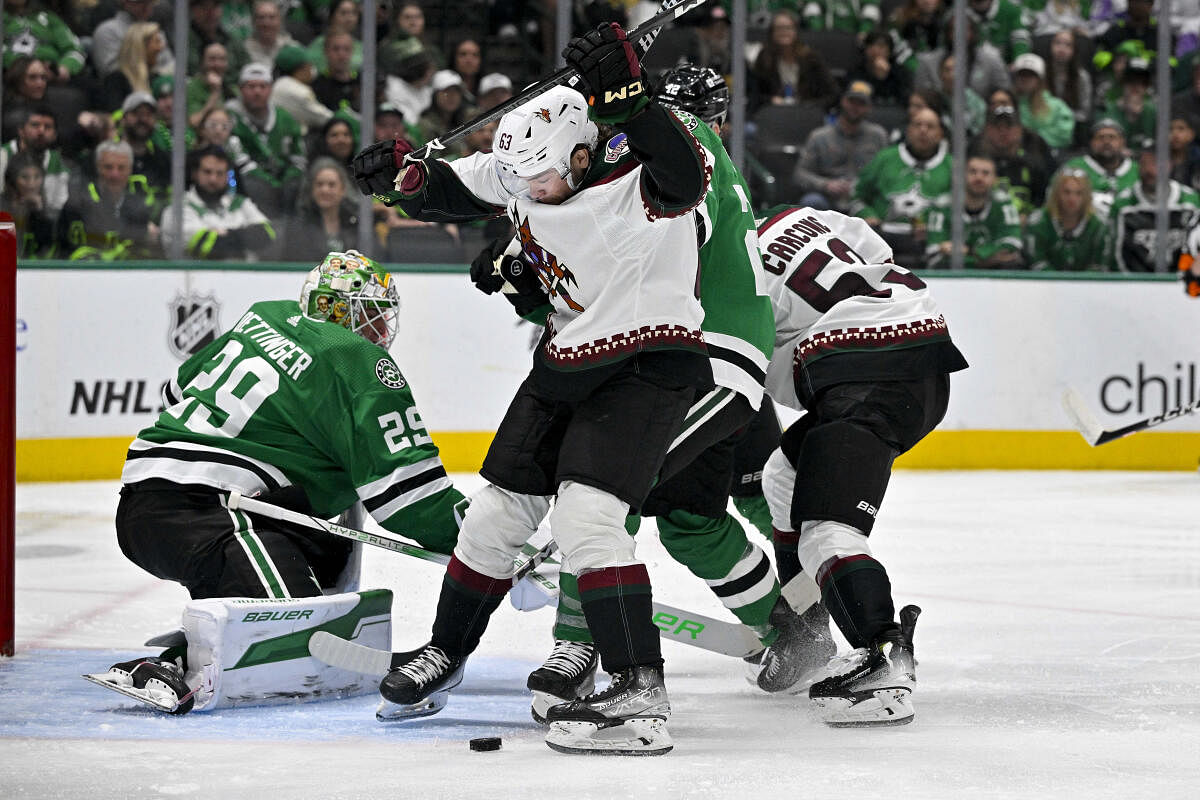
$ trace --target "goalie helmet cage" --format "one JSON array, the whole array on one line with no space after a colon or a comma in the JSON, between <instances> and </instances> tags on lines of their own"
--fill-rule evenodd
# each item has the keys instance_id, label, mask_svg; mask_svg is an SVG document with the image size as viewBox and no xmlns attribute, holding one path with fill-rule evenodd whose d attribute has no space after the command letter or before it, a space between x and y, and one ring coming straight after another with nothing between
<instances>
[{"instance_id":1,"label":"goalie helmet cage","mask_svg":"<svg viewBox=\"0 0 1200 800\"><path fill-rule=\"evenodd\" d=\"M0 656L12 656L14 652L15 614L15 453L16 417L15 413L16 299L16 227L7 213L0 216Z\"/></svg>"}]
</instances>

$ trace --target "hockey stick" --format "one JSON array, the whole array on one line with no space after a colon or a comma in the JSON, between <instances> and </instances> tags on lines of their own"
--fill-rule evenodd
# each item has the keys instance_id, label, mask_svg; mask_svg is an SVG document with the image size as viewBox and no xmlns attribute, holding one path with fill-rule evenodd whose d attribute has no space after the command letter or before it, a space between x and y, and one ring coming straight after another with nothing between
<instances>
[{"instance_id":1,"label":"hockey stick","mask_svg":"<svg viewBox=\"0 0 1200 800\"><path fill-rule=\"evenodd\" d=\"M736 658L742 658L760 652L763 648L756 635L742 624L727 622L656 602L653 606L653 622L659 629L663 638ZM333 667L381 678L390 670L407 662L417 651L392 652L359 644L325 631L316 631L309 640L309 651L312 656Z\"/></svg>"},{"instance_id":2,"label":"hockey stick","mask_svg":"<svg viewBox=\"0 0 1200 800\"><path fill-rule=\"evenodd\" d=\"M405 161L409 163L425 160L433 156L435 152L445 150L448 145L474 132L538 95L560 84L566 84L573 87L581 80L573 68L567 66L560 69L547 78L526 88L506 102L481 114L472 120L431 141L421 148L407 155ZM708 1L704 0L663 0L659 13L627 33L627 38L632 42L639 59L644 56L664 26Z\"/></svg>"},{"instance_id":3,"label":"hockey stick","mask_svg":"<svg viewBox=\"0 0 1200 800\"><path fill-rule=\"evenodd\" d=\"M1184 415L1194 413L1200 406L1200 401L1195 401L1187 405L1169 410L1163 414L1155 416L1116 429L1105 429L1101 423L1076 390L1069 388L1064 393L1062 400L1065 411L1081 434L1091 446L1097 446L1149 428L1154 427Z\"/></svg>"},{"instance_id":4,"label":"hockey stick","mask_svg":"<svg viewBox=\"0 0 1200 800\"><path fill-rule=\"evenodd\" d=\"M242 495L237 492L231 492L226 505L232 510L239 510L325 532L337 536L443 565L449 564L450 556L425 549L413 544L390 532L373 533L345 526L316 517L293 511ZM534 571L544 561L557 550L557 543L552 539L519 566L512 578L514 585Z\"/></svg>"}]
</instances>

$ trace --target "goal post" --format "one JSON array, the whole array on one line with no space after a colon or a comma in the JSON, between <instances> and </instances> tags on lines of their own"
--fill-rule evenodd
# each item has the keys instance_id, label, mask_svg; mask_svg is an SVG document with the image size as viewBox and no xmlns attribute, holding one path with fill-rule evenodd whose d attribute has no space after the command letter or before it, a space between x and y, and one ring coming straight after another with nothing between
<instances>
[{"instance_id":1,"label":"goal post","mask_svg":"<svg viewBox=\"0 0 1200 800\"><path fill-rule=\"evenodd\" d=\"M12 656L14 652L15 626L15 481L16 393L16 230L10 215L0 212L0 656Z\"/></svg>"}]
</instances>

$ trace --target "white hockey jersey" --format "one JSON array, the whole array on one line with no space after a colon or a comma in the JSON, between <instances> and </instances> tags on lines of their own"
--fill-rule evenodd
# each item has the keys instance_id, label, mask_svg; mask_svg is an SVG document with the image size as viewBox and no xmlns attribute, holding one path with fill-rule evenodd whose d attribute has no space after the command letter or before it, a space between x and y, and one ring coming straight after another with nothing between
<instances>
[{"instance_id":1,"label":"white hockey jersey","mask_svg":"<svg viewBox=\"0 0 1200 800\"><path fill-rule=\"evenodd\" d=\"M504 207L516 226L524 259L538 270L554 309L546 322L552 336L542 354L553 367L570 371L622 358L638 350L668 347L704 351L704 339L700 329L703 313L697 295L699 260L695 223L689 210L669 218L655 215L642 200L640 163L628 157L607 175L556 205L542 204L523 196L513 196L501 183L492 154L477 153L448 164L467 189L481 200Z\"/></svg>"},{"instance_id":2,"label":"white hockey jersey","mask_svg":"<svg viewBox=\"0 0 1200 800\"><path fill-rule=\"evenodd\" d=\"M759 243L775 314L777 344L767 375L767 392L777 401L795 409L804 410L795 390L795 376L821 358L842 353L895 350L950 340L947 325L924 282L914 274L894 264L892 250L863 219L810 208L789 208L759 222Z\"/></svg>"}]
</instances>

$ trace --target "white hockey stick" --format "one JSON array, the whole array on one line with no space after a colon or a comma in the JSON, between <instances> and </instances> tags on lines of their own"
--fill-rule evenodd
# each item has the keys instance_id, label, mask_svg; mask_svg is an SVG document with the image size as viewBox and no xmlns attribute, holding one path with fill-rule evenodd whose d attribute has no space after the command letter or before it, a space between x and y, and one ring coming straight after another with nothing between
<instances>
[{"instance_id":1,"label":"white hockey stick","mask_svg":"<svg viewBox=\"0 0 1200 800\"><path fill-rule=\"evenodd\" d=\"M1090 445L1097 446L1164 423L1184 415L1194 413L1200 406L1200 401L1196 401L1184 406L1169 410L1163 414L1148 418L1116 429L1105 429L1101 423L1076 390L1069 388L1064 392L1062 400L1065 411L1081 434Z\"/></svg>"},{"instance_id":2,"label":"white hockey stick","mask_svg":"<svg viewBox=\"0 0 1200 800\"><path fill-rule=\"evenodd\" d=\"M761 651L762 645L752 630L738 623L727 622L656 602L653 606L653 620L664 639L678 642L732 657L742 658ZM417 651L393 652L365 646L324 631L316 631L309 640L309 651L311 655L330 666L382 678L389 670L406 662Z\"/></svg>"},{"instance_id":3,"label":"white hockey stick","mask_svg":"<svg viewBox=\"0 0 1200 800\"><path fill-rule=\"evenodd\" d=\"M227 506L232 510L238 510L322 531L337 536L443 565L449 564L450 556L422 548L397 535L386 531L377 533L349 527L317 517L290 510L242 495L233 491L228 497ZM557 543L551 539L547 544L520 563L512 579L514 584L532 574L542 562L557 550Z\"/></svg>"}]
</instances>

